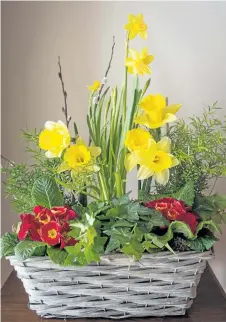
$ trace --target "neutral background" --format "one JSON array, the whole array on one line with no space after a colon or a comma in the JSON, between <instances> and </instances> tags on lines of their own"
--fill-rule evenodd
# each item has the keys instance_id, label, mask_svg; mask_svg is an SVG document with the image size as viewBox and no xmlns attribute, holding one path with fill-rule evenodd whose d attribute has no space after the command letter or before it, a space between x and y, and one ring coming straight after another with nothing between
<instances>
[{"instance_id":1,"label":"neutral background","mask_svg":"<svg viewBox=\"0 0 226 322\"><path fill-rule=\"evenodd\" d=\"M2 2L2 155L17 162L28 161L28 156L24 154L25 145L20 136L20 130L26 127L40 129L46 120L54 120L63 119L61 111L63 100L59 81L57 75L57 56L61 56L64 77L67 91L70 114L77 123L81 134L86 140L88 136L86 121L87 101L88 95L86 86L96 79L101 79L108 63L113 34L116 38L116 49L111 71L108 81L110 85L120 84L123 76L124 34L123 26L126 22L128 13L143 13L149 26L149 36L147 42L136 38L131 45L139 49L147 45L150 51L155 57L152 67L152 77L151 92L168 96L170 102L183 103L183 108L177 115L186 119L191 115L201 113L204 106L218 100L223 110L219 111L219 117L226 113L226 44L225 40L226 18L226 2L136 2ZM216 259L211 264L226 291L226 258L225 254L226 238L226 230L224 226L224 236L216 246ZM2 199L2 232L11 230L12 224L18 221L18 216L11 211L8 202ZM11 269L4 259L2 269L2 282L4 283ZM221 193L226 193L226 183L222 179L214 190ZM136 183L133 176L130 176L128 189L136 189Z\"/></svg>"}]
</instances>

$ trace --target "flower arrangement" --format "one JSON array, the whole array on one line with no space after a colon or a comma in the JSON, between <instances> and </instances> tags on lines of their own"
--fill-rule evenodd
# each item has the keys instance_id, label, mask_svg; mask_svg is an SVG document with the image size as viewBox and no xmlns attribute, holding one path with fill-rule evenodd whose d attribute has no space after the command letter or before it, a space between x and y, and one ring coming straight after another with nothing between
<instances>
[{"instance_id":1,"label":"flower arrangement","mask_svg":"<svg viewBox=\"0 0 226 322\"><path fill-rule=\"evenodd\" d=\"M211 179L215 181L226 174L226 125L215 117L216 103L204 110L202 117L192 117L189 124L177 119L176 114L181 107L180 103L169 105L166 97L160 94L146 94L150 84L149 78L142 89L139 85L139 77L152 73L150 67L154 59L146 47L140 53L129 46L135 37L147 38L147 27L142 14L134 15L130 14L126 25L125 56L125 78L121 89L107 87L107 78L113 57L115 44L114 39L109 65L102 81L95 80L88 88L90 92L88 107L87 122L90 136L87 144L80 136L76 122L71 127L71 118L68 114L67 95L64 84L60 59L58 63L64 102L63 112L66 122L47 121L41 132L22 132L28 143L28 152L32 154L35 161L32 165L17 164L8 160L2 170L7 176L6 187L7 194L12 196L12 205L19 214L21 220L11 233L7 233L1 237L1 252L3 256L14 255L23 260L32 256L48 256L53 262L63 266L86 265L94 261L99 263L101 255L119 252L139 260L145 252L152 253L168 250L173 253L186 250L205 251L210 249L217 239L214 234L221 231L219 224L226 223L226 196L212 195L205 195L204 190L210 185ZM133 168L137 169L139 196L137 200L132 200L126 190L127 175Z\"/></svg>"}]
</instances>

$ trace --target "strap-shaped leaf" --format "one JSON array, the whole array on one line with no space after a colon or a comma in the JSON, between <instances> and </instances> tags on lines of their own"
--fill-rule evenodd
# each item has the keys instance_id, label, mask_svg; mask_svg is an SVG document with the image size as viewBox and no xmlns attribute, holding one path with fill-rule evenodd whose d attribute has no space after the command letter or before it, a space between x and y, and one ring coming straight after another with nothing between
<instances>
[{"instance_id":1,"label":"strap-shaped leaf","mask_svg":"<svg viewBox=\"0 0 226 322\"><path fill-rule=\"evenodd\" d=\"M32 197L36 205L39 205L44 207L51 208L55 206L62 206L64 203L63 197L54 179L52 178L43 176L35 181L32 190Z\"/></svg>"}]
</instances>

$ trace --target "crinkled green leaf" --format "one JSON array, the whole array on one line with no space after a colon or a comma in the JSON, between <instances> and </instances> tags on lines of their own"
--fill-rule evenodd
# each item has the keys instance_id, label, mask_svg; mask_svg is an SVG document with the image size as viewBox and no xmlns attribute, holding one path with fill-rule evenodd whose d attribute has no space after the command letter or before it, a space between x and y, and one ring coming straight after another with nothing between
<instances>
[{"instance_id":1,"label":"crinkled green leaf","mask_svg":"<svg viewBox=\"0 0 226 322\"><path fill-rule=\"evenodd\" d=\"M64 205L64 201L63 196L54 179L52 178L43 176L43 177L38 178L34 183L32 190L32 197L35 204L38 205L49 208L51 208L55 206L60 206Z\"/></svg>"},{"instance_id":2,"label":"crinkled green leaf","mask_svg":"<svg viewBox=\"0 0 226 322\"><path fill-rule=\"evenodd\" d=\"M75 254L68 254L68 252L66 250L62 249L62 250L56 247L48 247L47 249L47 253L51 260L55 263L60 265L61 266L70 266L77 265L77 258L73 255Z\"/></svg>"},{"instance_id":3,"label":"crinkled green leaf","mask_svg":"<svg viewBox=\"0 0 226 322\"><path fill-rule=\"evenodd\" d=\"M14 250L16 246L19 242L16 233L10 233L6 232L1 238L0 241L0 258L4 256L9 256L14 255Z\"/></svg>"},{"instance_id":4,"label":"crinkled green leaf","mask_svg":"<svg viewBox=\"0 0 226 322\"><path fill-rule=\"evenodd\" d=\"M41 248L41 252L43 250L43 246L45 246L45 243L41 242L26 240L22 241L21 241L16 245L15 250L15 256L16 256L21 259L24 260L34 255L35 251L36 253L38 252L39 254L39 250L37 249Z\"/></svg>"}]
</instances>

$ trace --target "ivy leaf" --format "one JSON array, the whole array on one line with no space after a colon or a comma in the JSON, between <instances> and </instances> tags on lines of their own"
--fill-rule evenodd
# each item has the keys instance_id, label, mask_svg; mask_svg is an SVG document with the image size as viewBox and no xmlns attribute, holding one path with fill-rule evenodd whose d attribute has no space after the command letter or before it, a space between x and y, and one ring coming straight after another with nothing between
<instances>
[{"instance_id":1,"label":"ivy leaf","mask_svg":"<svg viewBox=\"0 0 226 322\"><path fill-rule=\"evenodd\" d=\"M38 205L49 208L51 208L55 206L62 206L64 203L63 197L54 179L49 177L44 176L39 178L34 182L34 183L31 194L35 204Z\"/></svg>"},{"instance_id":2,"label":"ivy leaf","mask_svg":"<svg viewBox=\"0 0 226 322\"><path fill-rule=\"evenodd\" d=\"M24 260L32 256L35 252L37 253L38 251L39 253L38 248L41 248L41 252L43 250L43 246L45 246L46 245L42 242L33 241L27 240L25 240L18 243L15 248L15 255L19 258L23 260Z\"/></svg>"},{"instance_id":3,"label":"ivy leaf","mask_svg":"<svg viewBox=\"0 0 226 322\"><path fill-rule=\"evenodd\" d=\"M138 211L138 213L140 217L142 220L147 220L149 223L150 228L152 224L152 226L160 227L167 226L169 225L169 221L158 211L154 209L141 206Z\"/></svg>"},{"instance_id":4,"label":"ivy leaf","mask_svg":"<svg viewBox=\"0 0 226 322\"><path fill-rule=\"evenodd\" d=\"M68 252L66 250L57 248L58 247L48 247L47 249L47 253L51 260L56 264L58 264L62 266L72 266L77 264L76 261L74 254L68 254ZM69 247L73 247L75 246L71 246ZM76 243L75 247L77 245Z\"/></svg>"},{"instance_id":5,"label":"ivy leaf","mask_svg":"<svg viewBox=\"0 0 226 322\"><path fill-rule=\"evenodd\" d=\"M15 233L10 233L6 232L1 238L0 241L0 258L2 257L14 255L14 250L19 241L18 242L17 234Z\"/></svg>"},{"instance_id":6,"label":"ivy leaf","mask_svg":"<svg viewBox=\"0 0 226 322\"><path fill-rule=\"evenodd\" d=\"M84 249L84 253L87 263L91 263L92 261L99 262L100 258L99 254L93 249L94 248L87 245Z\"/></svg>"},{"instance_id":7,"label":"ivy leaf","mask_svg":"<svg viewBox=\"0 0 226 322\"><path fill-rule=\"evenodd\" d=\"M120 248L120 244L119 240L114 238L115 237L111 237L108 244L107 245L105 252L107 254L111 252L116 249Z\"/></svg>"},{"instance_id":8,"label":"ivy leaf","mask_svg":"<svg viewBox=\"0 0 226 322\"><path fill-rule=\"evenodd\" d=\"M112 203L114 207L115 206L118 206L127 204L131 201L130 200L129 196L130 192L117 199L113 199Z\"/></svg>"},{"instance_id":9,"label":"ivy leaf","mask_svg":"<svg viewBox=\"0 0 226 322\"><path fill-rule=\"evenodd\" d=\"M130 243L125 244L121 250L124 254L129 255L133 255L138 260L140 259L144 250L144 249L141 243L134 238L130 241Z\"/></svg>"},{"instance_id":10,"label":"ivy leaf","mask_svg":"<svg viewBox=\"0 0 226 322\"><path fill-rule=\"evenodd\" d=\"M102 237L98 235L95 238L93 248L97 253L102 254L104 253L104 246L108 238L106 237Z\"/></svg>"}]
</instances>

